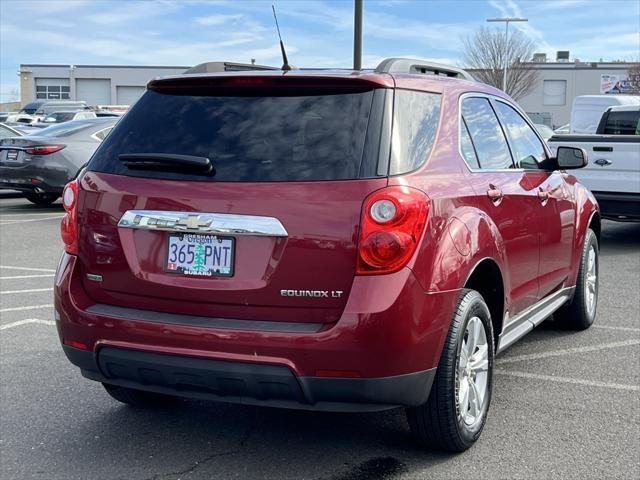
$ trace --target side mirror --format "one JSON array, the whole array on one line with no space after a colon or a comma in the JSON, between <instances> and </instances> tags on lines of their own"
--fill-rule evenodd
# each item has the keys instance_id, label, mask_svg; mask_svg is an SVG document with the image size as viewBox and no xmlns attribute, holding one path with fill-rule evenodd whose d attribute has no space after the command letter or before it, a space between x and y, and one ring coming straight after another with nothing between
<instances>
[{"instance_id":1,"label":"side mirror","mask_svg":"<svg viewBox=\"0 0 640 480\"><path fill-rule=\"evenodd\" d=\"M556 157L557 168L562 170L569 169L576 169L585 167L588 161L587 152L581 148L562 146L558 146Z\"/></svg>"}]
</instances>

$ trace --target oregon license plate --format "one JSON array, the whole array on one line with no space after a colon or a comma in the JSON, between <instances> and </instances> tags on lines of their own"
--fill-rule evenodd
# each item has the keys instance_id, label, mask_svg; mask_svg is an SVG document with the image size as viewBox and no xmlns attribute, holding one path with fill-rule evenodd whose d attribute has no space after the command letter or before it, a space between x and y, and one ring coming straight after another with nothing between
<instances>
[{"instance_id":1,"label":"oregon license plate","mask_svg":"<svg viewBox=\"0 0 640 480\"><path fill-rule=\"evenodd\" d=\"M234 238L200 234L178 233L168 235L168 247L166 263L166 271L179 274L198 276L233 276L234 250L235 246Z\"/></svg>"}]
</instances>

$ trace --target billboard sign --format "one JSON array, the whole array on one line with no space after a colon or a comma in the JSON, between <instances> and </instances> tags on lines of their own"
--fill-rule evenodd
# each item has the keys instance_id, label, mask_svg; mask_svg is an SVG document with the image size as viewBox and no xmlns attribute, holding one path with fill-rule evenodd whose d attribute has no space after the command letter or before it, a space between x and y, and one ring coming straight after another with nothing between
<instances>
[{"instance_id":1,"label":"billboard sign","mask_svg":"<svg viewBox=\"0 0 640 480\"><path fill-rule=\"evenodd\" d=\"M637 90L639 85L631 79L626 74L622 75L618 74L601 74L600 93L603 94L619 94L632 93Z\"/></svg>"}]
</instances>

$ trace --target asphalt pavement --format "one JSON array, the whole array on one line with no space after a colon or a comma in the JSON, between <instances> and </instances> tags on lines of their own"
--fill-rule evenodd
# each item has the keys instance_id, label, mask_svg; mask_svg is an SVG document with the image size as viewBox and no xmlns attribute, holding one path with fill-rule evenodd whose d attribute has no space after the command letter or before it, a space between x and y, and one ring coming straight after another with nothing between
<instances>
[{"instance_id":1,"label":"asphalt pavement","mask_svg":"<svg viewBox=\"0 0 640 480\"><path fill-rule=\"evenodd\" d=\"M552 321L543 324L497 359L492 404L483 437L470 451L457 455L422 450L413 443L402 410L366 414L339 414L292 411L187 400L173 408L141 411L124 406L109 397L99 384L84 379L62 354L53 322L52 280L62 247L58 224L63 211L59 203L47 208L36 207L21 199L0 197L0 479L8 479L141 479L307 479L330 480L428 479L640 478L640 224L603 222L599 308L595 326L579 334L554 328Z\"/></svg>"}]
</instances>

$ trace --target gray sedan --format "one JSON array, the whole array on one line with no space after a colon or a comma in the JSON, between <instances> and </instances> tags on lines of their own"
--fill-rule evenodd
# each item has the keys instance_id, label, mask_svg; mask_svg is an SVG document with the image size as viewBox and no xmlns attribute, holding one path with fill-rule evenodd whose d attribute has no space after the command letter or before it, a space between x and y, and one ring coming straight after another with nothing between
<instances>
[{"instance_id":1,"label":"gray sedan","mask_svg":"<svg viewBox=\"0 0 640 480\"><path fill-rule=\"evenodd\" d=\"M79 170L89 159L100 143L110 131L119 118L96 118L85 120L76 120L52 126L25 136L0 139L0 189L20 190L30 202L40 205L46 205L55 201L61 194L65 184L76 176Z\"/></svg>"}]
</instances>

